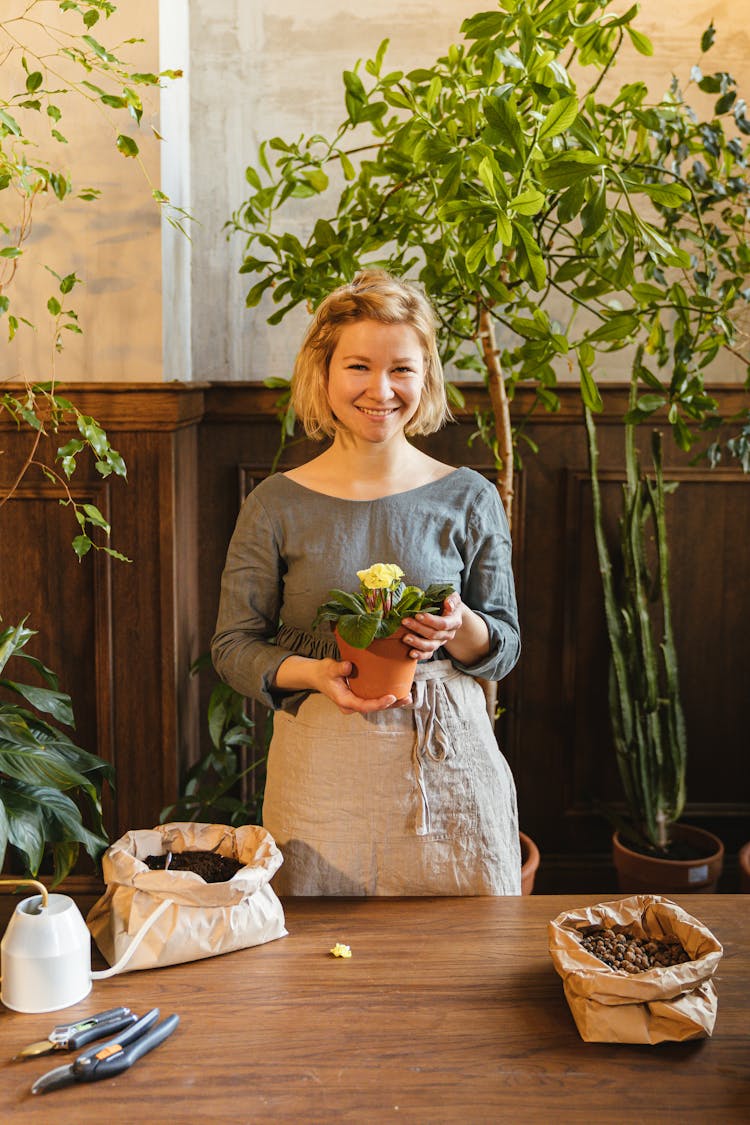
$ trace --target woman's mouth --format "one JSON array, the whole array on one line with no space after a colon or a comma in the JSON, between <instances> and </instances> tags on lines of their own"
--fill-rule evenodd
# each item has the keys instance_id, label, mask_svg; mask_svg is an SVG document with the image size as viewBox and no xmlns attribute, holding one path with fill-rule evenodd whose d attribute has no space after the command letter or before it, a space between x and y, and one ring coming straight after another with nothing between
<instances>
[{"instance_id":1,"label":"woman's mouth","mask_svg":"<svg viewBox=\"0 0 750 1125\"><path fill-rule=\"evenodd\" d=\"M398 407L374 409L361 406L357 406L358 410L368 416L379 418L384 418L394 413L398 410Z\"/></svg>"}]
</instances>

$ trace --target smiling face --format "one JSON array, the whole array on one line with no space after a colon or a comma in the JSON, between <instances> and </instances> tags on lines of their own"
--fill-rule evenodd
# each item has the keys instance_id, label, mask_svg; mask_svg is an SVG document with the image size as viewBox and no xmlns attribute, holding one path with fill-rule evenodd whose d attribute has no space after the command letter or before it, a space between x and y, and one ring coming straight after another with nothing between
<instances>
[{"instance_id":1,"label":"smiling face","mask_svg":"<svg viewBox=\"0 0 750 1125\"><path fill-rule=\"evenodd\" d=\"M407 324L386 324L363 318L343 327L329 364L327 390L331 409L340 424L352 435L369 442L381 443L403 433L405 426L418 410L425 377L425 363L422 345L415 329Z\"/></svg>"}]
</instances>

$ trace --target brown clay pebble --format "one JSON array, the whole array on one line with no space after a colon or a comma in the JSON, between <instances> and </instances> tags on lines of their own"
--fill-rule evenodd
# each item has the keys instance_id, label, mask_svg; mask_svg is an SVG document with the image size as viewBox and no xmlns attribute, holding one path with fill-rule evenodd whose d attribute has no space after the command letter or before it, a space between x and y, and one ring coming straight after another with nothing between
<instances>
[{"instance_id":1,"label":"brown clay pebble","mask_svg":"<svg viewBox=\"0 0 750 1125\"><path fill-rule=\"evenodd\" d=\"M236 860L214 852L194 850L181 853L170 853L171 857L168 866L168 870L187 870L198 874L208 883L213 883L227 881L241 868L242 864ZM149 869L154 870L165 869L168 855L147 856L144 861Z\"/></svg>"},{"instance_id":2,"label":"brown clay pebble","mask_svg":"<svg viewBox=\"0 0 750 1125\"><path fill-rule=\"evenodd\" d=\"M624 932L616 933L613 930L601 927L593 927L581 935L581 945L589 952L613 969L630 973L643 972L655 967L668 967L689 961L690 957L677 941L667 942L637 938Z\"/></svg>"}]
</instances>

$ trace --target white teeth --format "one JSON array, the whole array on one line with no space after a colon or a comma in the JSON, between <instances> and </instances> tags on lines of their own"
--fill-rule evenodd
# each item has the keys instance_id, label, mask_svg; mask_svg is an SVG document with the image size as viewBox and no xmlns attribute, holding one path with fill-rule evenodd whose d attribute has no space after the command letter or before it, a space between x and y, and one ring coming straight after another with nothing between
<instances>
[{"instance_id":1,"label":"white teeth","mask_svg":"<svg viewBox=\"0 0 750 1125\"><path fill-rule=\"evenodd\" d=\"M358 409L365 414L377 417L384 417L394 412L396 408L384 410L378 410L365 408L360 406Z\"/></svg>"}]
</instances>

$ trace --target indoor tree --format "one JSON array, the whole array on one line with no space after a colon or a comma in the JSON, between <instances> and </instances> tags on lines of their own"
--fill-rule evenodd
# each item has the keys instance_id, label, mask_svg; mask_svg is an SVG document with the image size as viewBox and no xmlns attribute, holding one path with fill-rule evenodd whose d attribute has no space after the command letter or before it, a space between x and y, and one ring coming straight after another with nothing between
<instances>
[{"instance_id":1,"label":"indoor tree","mask_svg":"<svg viewBox=\"0 0 750 1125\"><path fill-rule=\"evenodd\" d=\"M254 308L269 290L276 307L268 319L273 325L302 302L313 308L331 288L363 266L378 264L423 284L437 308L444 361L481 373L488 390L488 410L479 417L479 430L494 450L501 496L510 517L513 491L514 436L508 405L518 383L530 382L542 406L557 409L556 386L562 371L577 377L584 403L595 412L602 407L597 380L608 373L611 353L643 342L646 358L638 368L637 417L643 421L664 408L678 446L690 449L698 425L716 422L716 405L705 384L705 370L721 350L746 357L737 313L747 307L747 142L750 124L730 73L703 71L715 34L711 25L701 37L699 66L655 96L641 80L610 91L617 59L628 46L648 57L652 44L634 25L638 5L618 13L610 0L503 0L497 9L464 20L462 41L431 65L404 73L386 67L387 40L373 58L344 72L344 114L333 136L274 137L260 146L257 164L246 168L250 193L229 224L247 239L242 271L256 277L245 302ZM290 233L287 201L311 197L306 237ZM702 118L686 100L691 91L712 99L712 111Z\"/></svg>"}]
</instances>

